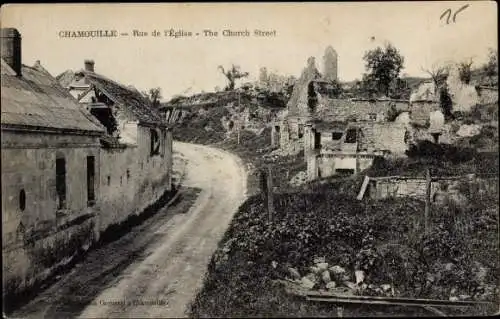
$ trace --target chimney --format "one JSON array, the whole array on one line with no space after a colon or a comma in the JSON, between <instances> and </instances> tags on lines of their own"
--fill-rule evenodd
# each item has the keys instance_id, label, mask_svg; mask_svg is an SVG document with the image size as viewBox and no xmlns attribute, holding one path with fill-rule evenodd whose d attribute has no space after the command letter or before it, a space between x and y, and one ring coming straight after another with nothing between
<instances>
[{"instance_id":1,"label":"chimney","mask_svg":"<svg viewBox=\"0 0 500 319\"><path fill-rule=\"evenodd\" d=\"M94 60L86 60L84 61L85 69L85 70L90 72L94 72L94 64L95 64Z\"/></svg>"},{"instance_id":2,"label":"chimney","mask_svg":"<svg viewBox=\"0 0 500 319\"><path fill-rule=\"evenodd\" d=\"M21 36L17 29L13 28L1 28L1 57L15 72L19 77L21 74Z\"/></svg>"}]
</instances>

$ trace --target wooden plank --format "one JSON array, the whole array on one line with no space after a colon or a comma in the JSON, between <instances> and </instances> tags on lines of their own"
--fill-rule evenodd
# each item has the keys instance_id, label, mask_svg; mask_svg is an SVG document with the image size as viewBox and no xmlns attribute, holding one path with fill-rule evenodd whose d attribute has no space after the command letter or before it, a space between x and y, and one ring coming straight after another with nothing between
<instances>
[{"instance_id":1,"label":"wooden plank","mask_svg":"<svg viewBox=\"0 0 500 319\"><path fill-rule=\"evenodd\" d=\"M312 297L306 296L306 300L311 301L323 302L334 303L340 303L363 304L377 305L398 306L407 306L430 307L450 307L461 308L474 306L475 304L469 305L471 304L430 304L423 302L418 302L408 301L406 302L402 301L384 300L380 300L358 299L353 297L349 298L344 298L340 297L336 298Z\"/></svg>"},{"instance_id":2,"label":"wooden plank","mask_svg":"<svg viewBox=\"0 0 500 319\"><path fill-rule=\"evenodd\" d=\"M306 293L306 296L311 298L330 299L342 300L359 301L370 301L393 302L397 303L418 304L427 305L448 306L448 305L453 307L456 306L462 307L478 305L487 305L493 303L486 301L453 301L432 299L412 298L389 297L369 296L361 296L353 295L345 296L338 294L333 294L328 292L314 291L310 291Z\"/></svg>"},{"instance_id":3,"label":"wooden plank","mask_svg":"<svg viewBox=\"0 0 500 319\"><path fill-rule=\"evenodd\" d=\"M363 196L366 191L370 178L369 176L365 175L365 177L359 193L357 197L357 200L362 200Z\"/></svg>"}]
</instances>

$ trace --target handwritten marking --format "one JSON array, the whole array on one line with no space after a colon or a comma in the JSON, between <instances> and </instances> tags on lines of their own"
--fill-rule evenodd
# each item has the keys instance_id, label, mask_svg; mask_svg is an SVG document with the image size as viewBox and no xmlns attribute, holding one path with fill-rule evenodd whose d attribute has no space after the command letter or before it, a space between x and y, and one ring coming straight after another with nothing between
<instances>
[{"instance_id":1,"label":"handwritten marking","mask_svg":"<svg viewBox=\"0 0 500 319\"><path fill-rule=\"evenodd\" d=\"M447 14L446 23L446 24L450 24L450 19L452 12L451 8L450 8L446 10L441 14L440 19L441 21ZM453 15L452 18L452 22L455 23L456 23L456 18L458 14L470 6L471 5L467 4L458 9Z\"/></svg>"}]
</instances>

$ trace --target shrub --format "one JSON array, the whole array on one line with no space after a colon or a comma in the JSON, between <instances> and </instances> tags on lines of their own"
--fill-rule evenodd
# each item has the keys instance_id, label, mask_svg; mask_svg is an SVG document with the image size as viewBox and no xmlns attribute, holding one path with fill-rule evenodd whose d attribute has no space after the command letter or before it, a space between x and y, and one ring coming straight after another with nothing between
<instances>
[{"instance_id":1,"label":"shrub","mask_svg":"<svg viewBox=\"0 0 500 319\"><path fill-rule=\"evenodd\" d=\"M411 144L409 148L406 152L406 155L411 158L429 158L434 159L440 161L444 161L454 163L460 163L469 161L473 159L476 153L474 149L465 147L460 147L448 144L439 144L435 143L425 140L419 141L415 144Z\"/></svg>"}]
</instances>

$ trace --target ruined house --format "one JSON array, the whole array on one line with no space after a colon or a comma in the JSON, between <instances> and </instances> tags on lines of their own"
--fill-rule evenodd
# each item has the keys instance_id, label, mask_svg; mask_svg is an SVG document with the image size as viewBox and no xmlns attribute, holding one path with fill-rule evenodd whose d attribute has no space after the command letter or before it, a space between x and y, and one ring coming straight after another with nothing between
<instances>
[{"instance_id":1,"label":"ruined house","mask_svg":"<svg viewBox=\"0 0 500 319\"><path fill-rule=\"evenodd\" d=\"M335 107L323 109L315 114L313 118L306 125L304 141L305 158L307 163L307 175L309 180L335 175L350 175L355 174L369 167L376 156L403 156L408 146L408 129L406 123L386 122L384 109L379 103L367 101L359 101L339 100L334 103ZM354 109L350 103L355 103Z\"/></svg>"},{"instance_id":2,"label":"ruined house","mask_svg":"<svg viewBox=\"0 0 500 319\"><path fill-rule=\"evenodd\" d=\"M86 60L84 69L74 73L68 71L57 77L66 80L65 86L68 90L79 102L82 108L86 109L100 121L106 128L107 132L106 139L101 139L102 149L100 155L100 184L102 200L101 207L103 212L99 221L101 231L110 225L121 221L127 218L129 214L137 214L160 198L164 192L170 190L172 173L172 133L163 116L151 106L151 102L138 91L97 73L94 69L95 65L93 60ZM73 78L70 82L64 74L73 73Z\"/></svg>"},{"instance_id":3,"label":"ruined house","mask_svg":"<svg viewBox=\"0 0 500 319\"><path fill-rule=\"evenodd\" d=\"M57 82L38 62L32 67L21 64L21 36L15 28L1 29L1 167L2 189L2 243L4 295L19 292L44 279L59 266L72 257L76 251L89 246L98 234L98 211L95 206L102 200L99 181L100 171L100 139L106 129L66 91Z\"/></svg>"}]
</instances>

